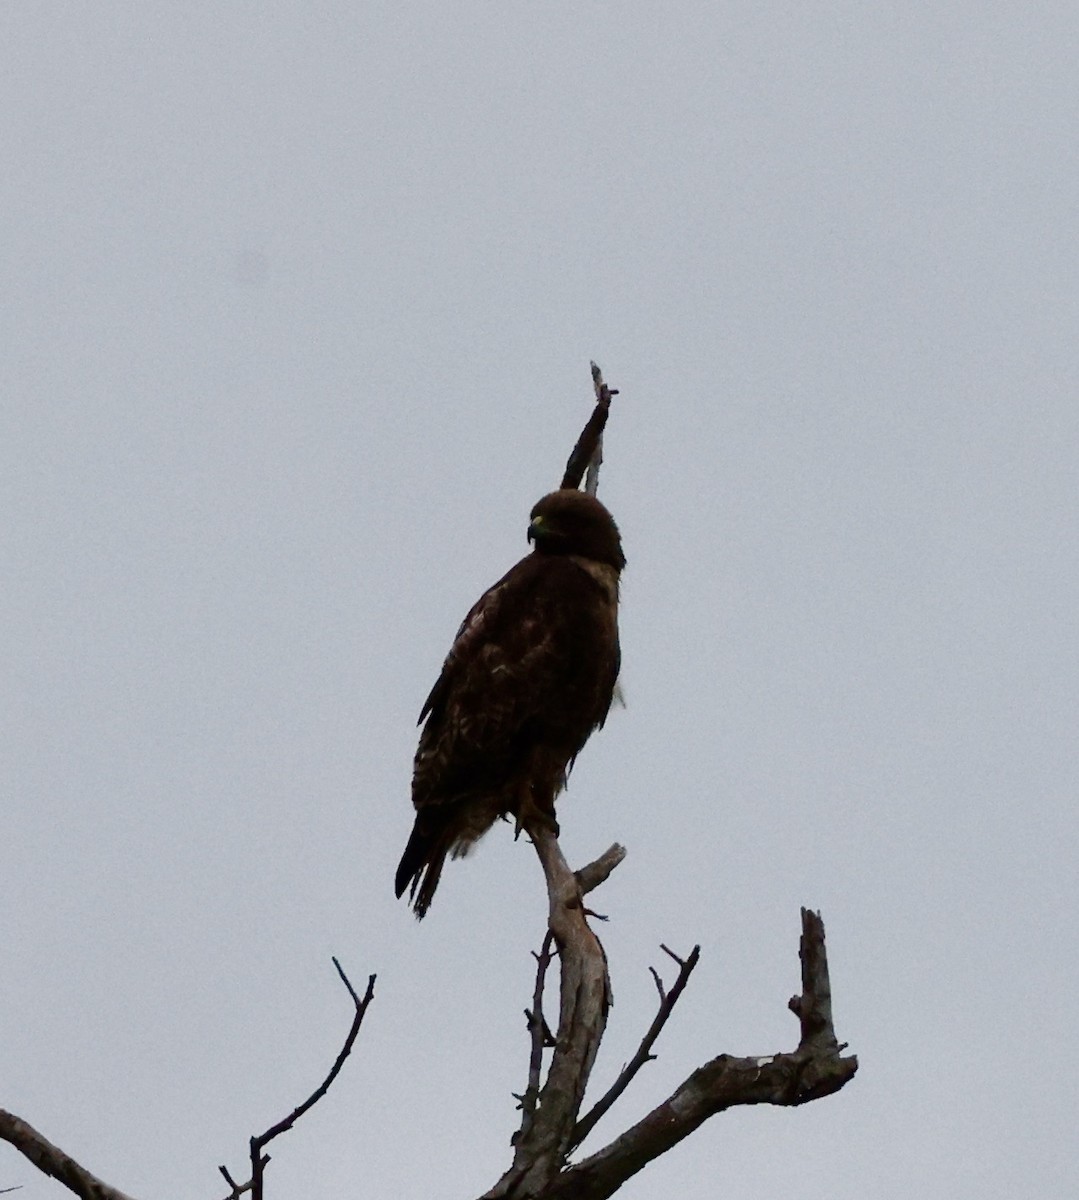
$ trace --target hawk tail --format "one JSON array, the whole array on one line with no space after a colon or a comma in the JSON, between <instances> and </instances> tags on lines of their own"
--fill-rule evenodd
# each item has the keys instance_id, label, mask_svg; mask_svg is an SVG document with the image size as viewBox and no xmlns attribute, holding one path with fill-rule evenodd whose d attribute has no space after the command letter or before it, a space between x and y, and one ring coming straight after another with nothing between
<instances>
[{"instance_id":1,"label":"hawk tail","mask_svg":"<svg viewBox=\"0 0 1079 1200\"><path fill-rule=\"evenodd\" d=\"M397 870L395 881L396 894L399 899L408 888L410 893L410 901L418 919L422 919L429 907L437 886L449 847L438 833L433 834L421 827L421 821L418 816Z\"/></svg>"}]
</instances>

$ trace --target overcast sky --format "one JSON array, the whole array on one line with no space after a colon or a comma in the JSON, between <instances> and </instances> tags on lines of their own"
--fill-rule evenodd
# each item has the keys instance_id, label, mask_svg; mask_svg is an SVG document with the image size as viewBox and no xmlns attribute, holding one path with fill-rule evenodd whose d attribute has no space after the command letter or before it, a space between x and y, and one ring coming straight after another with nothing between
<instances>
[{"instance_id":1,"label":"overcast sky","mask_svg":"<svg viewBox=\"0 0 1079 1200\"><path fill-rule=\"evenodd\" d=\"M799 1110L744 1109L719 1117L623 1188L625 1200L967 1200L1072 1197L1077 1173L1077 825L1079 325L1079 11L1073 3L459 3L11 2L0 7L0 559L1 563L0 1103L139 1200L222 1197L219 1162L243 1172L247 1140L299 1103L333 1060L352 1013L329 957L379 984L357 1051L330 1095L274 1148L267 1195L469 1200L506 1167L529 1054L523 1018L544 921L542 879L531 848L500 826L467 862L451 864L422 925L392 895L392 876L412 822L409 789L416 717L464 611L522 553L530 506L555 484L591 402L590 357L620 390L599 490L624 532L623 683L627 703L585 749L560 808L564 851L577 866L622 840L629 858L597 896L617 1000L593 1085L609 1083L652 1019L660 942L704 958L652 1064L584 1147L597 1150L715 1053L768 1054L795 1047L799 905L821 908L828 928L837 1030L863 1064L843 1093ZM30 1200L68 1195L0 1145L0 1183Z\"/></svg>"}]
</instances>

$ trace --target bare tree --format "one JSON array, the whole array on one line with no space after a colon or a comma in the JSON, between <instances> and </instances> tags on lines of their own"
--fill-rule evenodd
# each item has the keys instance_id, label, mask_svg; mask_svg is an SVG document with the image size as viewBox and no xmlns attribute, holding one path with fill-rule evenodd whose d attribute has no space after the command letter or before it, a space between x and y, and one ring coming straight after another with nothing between
<instances>
[{"instance_id":1,"label":"bare tree","mask_svg":"<svg viewBox=\"0 0 1079 1200\"><path fill-rule=\"evenodd\" d=\"M652 1049L699 960L698 945L684 958L661 946L679 969L669 988L652 967L658 997L658 1011L635 1053L608 1090L581 1115L589 1080L607 1020L611 991L605 951L590 924L584 898L605 881L626 855L618 844L576 873L567 864L555 835L546 825L527 828L542 866L548 894L548 929L539 953L531 1006L525 1011L530 1048L527 1084L519 1099L521 1122L512 1140L512 1164L479 1200L607 1200L632 1176L699 1128L710 1117L741 1104L801 1105L839 1091L857 1072L857 1057L846 1055L834 1032L824 929L819 913L801 909L801 992L787 1004L800 1022L800 1038L795 1049L764 1057L737 1057L722 1053L693 1070L668 1098L602 1148L575 1162L571 1157L653 1056ZM226 1166L218 1167L230 1190L224 1200L263 1199L268 1144L287 1131L325 1096L350 1054L374 995L375 975L371 975L363 997L357 993L336 958L333 963L354 1005L354 1017L338 1056L319 1086L292 1112L249 1141L245 1182L239 1183ZM103 1182L16 1115L0 1109L0 1138L14 1146L40 1171L58 1180L82 1200L132 1200L117 1188ZM592 364L596 405L568 461L561 486L596 491L604 431L615 389L608 388L597 365ZM557 958L560 975L558 1022L553 1033L543 1013L548 969Z\"/></svg>"},{"instance_id":2,"label":"bare tree","mask_svg":"<svg viewBox=\"0 0 1079 1200\"><path fill-rule=\"evenodd\" d=\"M598 860L574 874L550 831L536 830L532 838L545 873L549 900L549 932L539 955L533 1007L526 1013L532 1041L528 1085L521 1101L523 1115L511 1167L480 1200L605 1200L641 1169L695 1131L708 1118L731 1107L751 1104L800 1105L840 1090L857 1072L857 1058L844 1055L834 1031L823 924L819 914L803 908L800 950L802 989L788 1004L800 1021L801 1035L795 1050L764 1057L716 1056L693 1071L666 1100L600 1150L573 1164L569 1157L653 1056L651 1050L697 963L699 946L684 959L662 946L679 967L674 983L666 989L658 972L652 971L659 998L658 1012L635 1054L609 1089L582 1117L580 1112L594 1059L605 1027L611 987L602 946L589 924L583 897L607 878L625 854L617 844ZM552 1036L541 1009L546 971L556 952L561 971L558 1031ZM544 1051L551 1051L545 1082L540 1086Z\"/></svg>"}]
</instances>

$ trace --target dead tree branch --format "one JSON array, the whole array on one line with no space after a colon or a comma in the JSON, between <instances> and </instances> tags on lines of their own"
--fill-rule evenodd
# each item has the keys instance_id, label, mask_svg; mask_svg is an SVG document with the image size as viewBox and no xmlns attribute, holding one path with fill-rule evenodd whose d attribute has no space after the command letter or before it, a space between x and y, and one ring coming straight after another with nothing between
<instances>
[{"instance_id":1,"label":"dead tree branch","mask_svg":"<svg viewBox=\"0 0 1079 1200\"><path fill-rule=\"evenodd\" d=\"M654 968L650 968L660 997L660 1003L658 1012L637 1050L608 1091L577 1124L571 1140L571 1149L581 1144L598 1122L609 1110L626 1089L641 1067L655 1058L652 1049L699 960L700 946L696 945L687 959L683 960L672 955L680 965L679 974L669 991L665 990L658 974Z\"/></svg>"},{"instance_id":2,"label":"dead tree branch","mask_svg":"<svg viewBox=\"0 0 1079 1200\"><path fill-rule=\"evenodd\" d=\"M132 1200L126 1194L100 1180L20 1118L0 1109L0 1138L8 1142L27 1158L39 1171L55 1179L84 1200Z\"/></svg>"},{"instance_id":3,"label":"dead tree branch","mask_svg":"<svg viewBox=\"0 0 1079 1200\"><path fill-rule=\"evenodd\" d=\"M483 1200L520 1200L540 1196L564 1167L573 1130L605 1025L610 1001L610 985L604 949L587 922L578 878L569 867L551 830L538 826L530 831L546 879L549 903L549 932L558 948L561 972L559 1025L548 1074L531 1113L527 1113L516 1138L513 1165ZM625 852L615 846L583 872L595 887L601 877L606 878Z\"/></svg>"},{"instance_id":4,"label":"dead tree branch","mask_svg":"<svg viewBox=\"0 0 1079 1200\"><path fill-rule=\"evenodd\" d=\"M310 1096L287 1116L256 1137L252 1137L249 1144L250 1152L251 1177L245 1184L238 1185L223 1165L218 1169L232 1189L227 1200L234 1200L250 1191L253 1200L263 1200L263 1184L264 1170L271 1158L263 1152L267 1145L281 1134L291 1129L298 1120L324 1096L340 1072L356 1040L365 1015L374 995L375 975L370 975L365 995L361 998L356 992L336 957L332 961L354 1004L354 1017L342 1048L325 1078Z\"/></svg>"},{"instance_id":5,"label":"dead tree branch","mask_svg":"<svg viewBox=\"0 0 1079 1200\"><path fill-rule=\"evenodd\" d=\"M244 1184L237 1183L232 1176L225 1165L221 1165L218 1169L232 1190L224 1200L238 1200L238 1198L251 1190L252 1184L250 1179Z\"/></svg>"},{"instance_id":6,"label":"dead tree branch","mask_svg":"<svg viewBox=\"0 0 1079 1200\"><path fill-rule=\"evenodd\" d=\"M626 856L626 849L616 842L601 856L591 863L575 872L577 883L582 897L602 884Z\"/></svg>"},{"instance_id":7,"label":"dead tree branch","mask_svg":"<svg viewBox=\"0 0 1079 1200\"><path fill-rule=\"evenodd\" d=\"M519 1099L523 1113L522 1124L511 1140L511 1144L516 1145L530 1130L539 1097L543 1050L555 1048L556 1044L543 1013L543 998L547 971L554 956L554 933L549 928L540 951L536 956L537 969L532 1008L525 1013L531 1041L531 1051L528 1084L525 1092ZM602 856L574 873L581 896L601 885L625 857L625 848L615 843Z\"/></svg>"},{"instance_id":8,"label":"dead tree branch","mask_svg":"<svg viewBox=\"0 0 1079 1200\"><path fill-rule=\"evenodd\" d=\"M839 1090L853 1077L859 1065L855 1056L841 1057L844 1046L837 1041L832 1022L830 989L823 926L819 914L803 909L800 954L802 966L802 993L789 1003L801 1022L801 1039L795 1052L764 1057L737 1058L722 1054L694 1071L661 1105L599 1152L562 1172L543 1194L543 1200L605 1200L637 1172L689 1135L711 1116L737 1105L764 1104L791 1106L807 1103Z\"/></svg>"},{"instance_id":9,"label":"dead tree branch","mask_svg":"<svg viewBox=\"0 0 1079 1200\"><path fill-rule=\"evenodd\" d=\"M560 487L579 489L587 469L588 475L584 490L595 496L598 486L598 473L602 458L602 436L608 418L611 398L618 394L618 390L610 388L605 384L600 368L592 361L591 369L596 399L596 405L569 457Z\"/></svg>"},{"instance_id":10,"label":"dead tree branch","mask_svg":"<svg viewBox=\"0 0 1079 1200\"><path fill-rule=\"evenodd\" d=\"M554 1041L543 1013L543 997L547 970L552 960L554 939L553 933L549 930L537 956L537 970L532 1009L525 1011L526 1020L530 1035L531 1047L528 1082L525 1092L519 1099L523 1114L521 1127L511 1140L514 1145L527 1133L531 1126L539 1096L543 1050L554 1046Z\"/></svg>"},{"instance_id":11,"label":"dead tree branch","mask_svg":"<svg viewBox=\"0 0 1079 1200\"><path fill-rule=\"evenodd\" d=\"M0 1109L0 1139L6 1141L26 1157L39 1171L55 1179L83 1200L132 1200L125 1193L99 1179L19 1117ZM254 1200L262 1200L262 1172L270 1159L263 1152L266 1145L280 1134L291 1128L326 1092L339 1073L354 1044L367 1009L373 998L376 975L370 976L365 995L361 998L353 988L338 960L333 958L334 965L354 1004L354 1018L344 1044L326 1078L307 1100L286 1117L250 1143L252 1168L251 1180L238 1184L224 1165L218 1168L231 1190L227 1200L236 1200L250 1191Z\"/></svg>"}]
</instances>

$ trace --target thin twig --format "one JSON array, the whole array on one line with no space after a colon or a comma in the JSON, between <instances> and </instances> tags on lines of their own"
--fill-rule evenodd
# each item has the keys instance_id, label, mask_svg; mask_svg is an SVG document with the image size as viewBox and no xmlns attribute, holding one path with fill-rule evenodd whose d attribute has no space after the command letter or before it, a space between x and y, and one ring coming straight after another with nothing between
<instances>
[{"instance_id":1,"label":"thin twig","mask_svg":"<svg viewBox=\"0 0 1079 1200\"><path fill-rule=\"evenodd\" d=\"M295 1123L326 1094L350 1053L357 1037L366 1012L373 998L376 975L370 975L365 995L360 998L337 959L333 956L332 961L354 1004L354 1017L342 1048L324 1080L308 1098L287 1116L258 1136L253 1136L249 1142L251 1176L248 1182L238 1186L224 1165L218 1169L233 1190L227 1200L235 1200L250 1190L253 1200L263 1200L263 1179L265 1166L271 1161L270 1156L263 1153L266 1146L280 1134L292 1128Z\"/></svg>"},{"instance_id":2,"label":"thin twig","mask_svg":"<svg viewBox=\"0 0 1079 1200\"><path fill-rule=\"evenodd\" d=\"M229 1196L224 1200L237 1200L241 1196L251 1189L252 1184L250 1180L244 1184L238 1184L232 1176L225 1165L220 1165L218 1169L231 1189Z\"/></svg>"},{"instance_id":3,"label":"thin twig","mask_svg":"<svg viewBox=\"0 0 1079 1200\"><path fill-rule=\"evenodd\" d=\"M233 1178L226 1165L221 1164L218 1168L226 1182L233 1191L233 1194L239 1194L243 1189Z\"/></svg>"},{"instance_id":4,"label":"thin twig","mask_svg":"<svg viewBox=\"0 0 1079 1200\"><path fill-rule=\"evenodd\" d=\"M660 949L670 957L674 961L678 964L680 968L685 966L685 961L671 950L664 944L661 944Z\"/></svg>"},{"instance_id":5,"label":"thin twig","mask_svg":"<svg viewBox=\"0 0 1079 1200\"><path fill-rule=\"evenodd\" d=\"M546 973L553 956L554 934L548 930L537 958L537 968L532 1009L526 1012L531 1043L528 1081L525 1092L521 1098L522 1120L520 1127L511 1140L511 1144L516 1144L519 1138L526 1136L531 1127L539 1094L543 1051L551 1040L550 1031L543 1014L543 997Z\"/></svg>"},{"instance_id":6,"label":"thin twig","mask_svg":"<svg viewBox=\"0 0 1079 1200\"><path fill-rule=\"evenodd\" d=\"M649 969L655 984L662 1005L666 1000L666 992L661 978L658 972L654 967L650 966Z\"/></svg>"},{"instance_id":7,"label":"thin twig","mask_svg":"<svg viewBox=\"0 0 1079 1200\"><path fill-rule=\"evenodd\" d=\"M601 429L595 447L589 460L585 476L584 489L587 494L594 496L598 493L599 472L603 461L603 433ZM597 405L608 411L612 393L605 383L599 367L593 360L590 365Z\"/></svg>"},{"instance_id":8,"label":"thin twig","mask_svg":"<svg viewBox=\"0 0 1079 1200\"><path fill-rule=\"evenodd\" d=\"M571 1142L571 1149L579 1145L622 1094L642 1066L655 1058L651 1050L678 1000L699 960L700 946L696 945L687 959L682 959L664 946L660 947L680 964L680 970L677 978L669 991L665 991L659 975L655 968L650 969L660 997L660 1005L657 1014L634 1055L607 1092L576 1125Z\"/></svg>"},{"instance_id":9,"label":"thin twig","mask_svg":"<svg viewBox=\"0 0 1079 1200\"><path fill-rule=\"evenodd\" d=\"M618 394L618 390L607 387L599 367L593 362L591 368L596 401L596 405L577 442L568 460L561 484L562 488L578 489L587 470L589 475L584 488L590 494L595 495L598 484L598 470L602 457L602 436L609 412L611 398Z\"/></svg>"}]
</instances>

